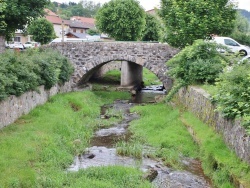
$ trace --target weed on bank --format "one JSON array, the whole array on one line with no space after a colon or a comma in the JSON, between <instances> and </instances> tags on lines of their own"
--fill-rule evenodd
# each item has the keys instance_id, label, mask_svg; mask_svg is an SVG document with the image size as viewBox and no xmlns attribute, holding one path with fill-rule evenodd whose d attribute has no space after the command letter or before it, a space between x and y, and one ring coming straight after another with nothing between
<instances>
[{"instance_id":1,"label":"weed on bank","mask_svg":"<svg viewBox=\"0 0 250 188\"><path fill-rule=\"evenodd\" d=\"M142 172L134 168L116 167L101 167L69 173L66 170L72 163L75 156L82 153L88 145L94 130L98 128L101 124L110 124L121 120L119 119L104 120L100 120L100 106L106 103L111 103L116 99L122 98L123 99L129 96L127 93L95 92L86 91L80 92L64 94L53 97L44 105L37 107L28 114L19 119L13 124L0 130L0 188L13 188L62 187L115 187L126 187L126 184L132 187L150 187L148 182L141 180Z\"/></svg>"}]
</instances>

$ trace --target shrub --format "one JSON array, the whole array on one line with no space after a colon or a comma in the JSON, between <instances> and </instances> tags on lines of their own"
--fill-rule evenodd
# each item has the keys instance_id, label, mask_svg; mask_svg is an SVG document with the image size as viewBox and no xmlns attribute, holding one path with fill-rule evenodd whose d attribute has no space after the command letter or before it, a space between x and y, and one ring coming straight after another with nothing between
<instances>
[{"instance_id":1,"label":"shrub","mask_svg":"<svg viewBox=\"0 0 250 188\"><path fill-rule=\"evenodd\" d=\"M247 126L249 126L250 118L249 120L250 114L250 64L248 63L240 63L242 64L237 64L233 66L231 70L223 73L224 74L221 74L216 83L216 87L218 91L218 93L217 94L213 96L213 100L215 101L217 105L217 109L222 112L225 117L232 118L239 118L243 117L246 121L243 123Z\"/></svg>"},{"instance_id":2,"label":"shrub","mask_svg":"<svg viewBox=\"0 0 250 188\"><path fill-rule=\"evenodd\" d=\"M218 52L218 48L227 50L224 47L211 42L207 42L202 40L196 40L193 45L185 48L178 54L173 58L166 63L170 69L168 73L175 81L175 85L168 95L166 100L170 100L172 97L181 87L192 84L214 83L216 79L223 70L223 67L230 62L226 57Z\"/></svg>"},{"instance_id":3,"label":"shrub","mask_svg":"<svg viewBox=\"0 0 250 188\"><path fill-rule=\"evenodd\" d=\"M8 50L4 53L0 55L0 101L10 95L14 95L18 96L25 92L30 90L34 90L40 85L45 85L45 88L50 88L57 83L63 83L69 80L70 76L73 72L73 68L69 61L58 52L51 50L43 50L31 49L21 53L16 53L12 51Z\"/></svg>"}]
</instances>

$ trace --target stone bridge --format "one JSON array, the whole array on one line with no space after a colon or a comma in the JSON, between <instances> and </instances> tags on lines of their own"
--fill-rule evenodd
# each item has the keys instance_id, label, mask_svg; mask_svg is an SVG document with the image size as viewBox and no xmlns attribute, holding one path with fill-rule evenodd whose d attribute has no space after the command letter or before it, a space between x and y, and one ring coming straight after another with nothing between
<instances>
[{"instance_id":1,"label":"stone bridge","mask_svg":"<svg viewBox=\"0 0 250 188\"><path fill-rule=\"evenodd\" d=\"M141 83L142 79L142 68L145 67L146 68L156 75L163 84L167 91L172 87L172 79L168 75L168 68L165 63L180 51L166 44L154 43L132 42L84 42L82 43L57 43L47 46L59 51L69 59L73 65L75 69L74 73L71 80L74 86L78 86L87 82L94 74L99 69L104 65L110 62L117 61L122 61L121 70L121 86L130 86L135 85Z\"/></svg>"}]
</instances>

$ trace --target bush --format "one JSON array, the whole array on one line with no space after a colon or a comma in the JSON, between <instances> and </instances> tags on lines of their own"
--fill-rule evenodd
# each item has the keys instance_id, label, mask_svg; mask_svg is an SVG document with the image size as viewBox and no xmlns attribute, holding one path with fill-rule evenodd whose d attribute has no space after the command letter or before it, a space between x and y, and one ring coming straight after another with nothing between
<instances>
[{"instance_id":1,"label":"bush","mask_svg":"<svg viewBox=\"0 0 250 188\"><path fill-rule=\"evenodd\" d=\"M237 41L238 42L244 45L250 46L250 35L245 33L239 32L240 31L236 32L235 32L230 35L230 37Z\"/></svg>"},{"instance_id":2,"label":"bush","mask_svg":"<svg viewBox=\"0 0 250 188\"><path fill-rule=\"evenodd\" d=\"M222 48L226 50L225 47L216 44L211 42L207 42L202 40L196 40L193 45L185 48L178 54L173 58L166 63L170 69L168 73L175 81L175 85L168 95L166 100L170 100L172 97L181 87L193 84L214 83L216 79L223 70L224 66L230 62L226 57L218 52L218 48Z\"/></svg>"},{"instance_id":3,"label":"bush","mask_svg":"<svg viewBox=\"0 0 250 188\"><path fill-rule=\"evenodd\" d=\"M9 50L2 54L0 54L0 100L4 99L10 95L14 95L18 96L25 92L30 90L34 90L40 85L45 85L45 88L50 88L57 83L63 83L69 80L70 76L73 72L73 68L69 61L58 52L51 50L43 50L31 49L21 53L16 53Z\"/></svg>"},{"instance_id":4,"label":"bush","mask_svg":"<svg viewBox=\"0 0 250 188\"><path fill-rule=\"evenodd\" d=\"M250 64L248 63L241 63L243 64L238 64L234 65L232 69L229 71L225 72L221 74L216 83L216 87L218 91L218 93L217 94L213 96L213 100L215 101L217 105L217 109L222 112L224 116L232 119L235 118L239 118L243 117L244 120L247 120L243 123L247 126L249 126L250 118L249 120L250 114Z\"/></svg>"}]
</instances>

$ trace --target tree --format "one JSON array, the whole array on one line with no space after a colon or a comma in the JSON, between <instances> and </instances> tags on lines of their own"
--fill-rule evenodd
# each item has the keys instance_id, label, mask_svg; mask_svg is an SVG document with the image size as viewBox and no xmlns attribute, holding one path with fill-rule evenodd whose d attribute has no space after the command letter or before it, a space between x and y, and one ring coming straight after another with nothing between
<instances>
[{"instance_id":1,"label":"tree","mask_svg":"<svg viewBox=\"0 0 250 188\"><path fill-rule=\"evenodd\" d=\"M220 35L227 35L231 33L234 27L234 22L236 15L236 8L234 4L229 0L165 0L161 0L161 8L160 14L166 26L167 38L167 42L174 47L178 47L182 48L193 43L197 39L205 39L209 37L213 34Z\"/></svg>"},{"instance_id":2,"label":"tree","mask_svg":"<svg viewBox=\"0 0 250 188\"><path fill-rule=\"evenodd\" d=\"M0 0L0 10L1 14L0 18L1 26L4 22L6 24L4 28L1 27L0 33L0 39L7 38L5 39L9 39L12 37L16 29L24 30L26 26L27 25L33 20L38 17L42 16L44 13L44 9L45 5L50 1L48 0L17 0ZM4 46L4 39L0 44L0 46Z\"/></svg>"},{"instance_id":3,"label":"tree","mask_svg":"<svg viewBox=\"0 0 250 188\"><path fill-rule=\"evenodd\" d=\"M33 39L36 41L42 43L40 44L45 44L52 40L54 38L56 38L56 36L54 32L54 29L52 23L51 23L44 18L40 18L35 20L29 25L28 30L29 34L33 35Z\"/></svg>"},{"instance_id":4,"label":"tree","mask_svg":"<svg viewBox=\"0 0 250 188\"><path fill-rule=\"evenodd\" d=\"M142 36L142 31L144 30L145 24L145 13L142 7L140 6L138 1L134 0L112 0L107 3L106 3L101 7L97 13L96 18L96 25L99 30L104 33L107 33L108 35L116 40L125 41L135 41L141 38Z\"/></svg>"},{"instance_id":5,"label":"tree","mask_svg":"<svg viewBox=\"0 0 250 188\"><path fill-rule=\"evenodd\" d=\"M237 41L242 44L250 46L250 24L247 19L238 12L236 19L235 26L233 31L229 36Z\"/></svg>"},{"instance_id":6,"label":"tree","mask_svg":"<svg viewBox=\"0 0 250 188\"><path fill-rule=\"evenodd\" d=\"M144 32L143 30L143 35L142 40L145 41L159 41L160 37L161 30L161 26L160 22L155 16L148 14L146 14L146 24Z\"/></svg>"}]
</instances>

